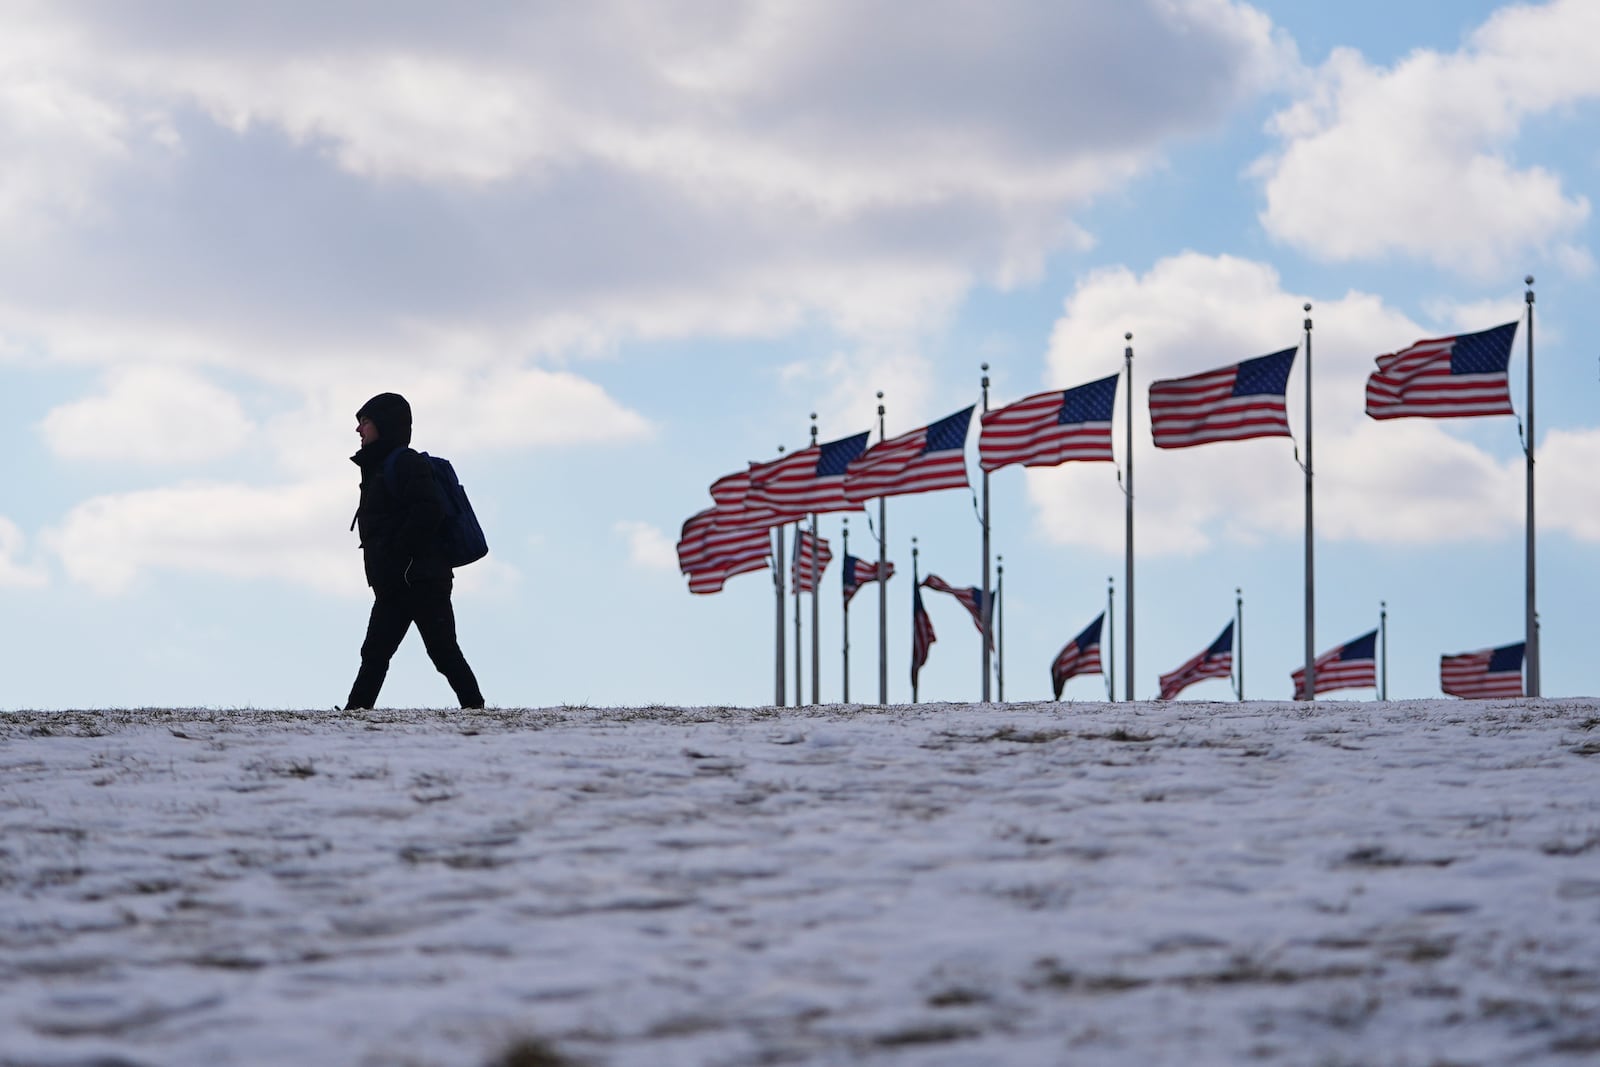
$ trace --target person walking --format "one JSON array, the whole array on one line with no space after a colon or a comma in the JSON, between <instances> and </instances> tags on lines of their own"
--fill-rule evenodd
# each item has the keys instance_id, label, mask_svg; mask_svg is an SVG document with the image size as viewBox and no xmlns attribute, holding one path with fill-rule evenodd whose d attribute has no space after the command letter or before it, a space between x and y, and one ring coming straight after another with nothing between
<instances>
[{"instance_id":1,"label":"person walking","mask_svg":"<svg viewBox=\"0 0 1600 1067\"><path fill-rule=\"evenodd\" d=\"M375 595L360 655L360 666L344 710L373 708L394 655L413 622L433 664L448 681L462 708L482 708L485 703L476 678L459 647L452 601L453 572L443 556L438 535L444 512L430 462L411 447L412 413L408 401L398 393L382 393L368 400L356 413L361 448L351 459L361 470L359 505L354 525L358 526L366 580Z\"/></svg>"}]
</instances>

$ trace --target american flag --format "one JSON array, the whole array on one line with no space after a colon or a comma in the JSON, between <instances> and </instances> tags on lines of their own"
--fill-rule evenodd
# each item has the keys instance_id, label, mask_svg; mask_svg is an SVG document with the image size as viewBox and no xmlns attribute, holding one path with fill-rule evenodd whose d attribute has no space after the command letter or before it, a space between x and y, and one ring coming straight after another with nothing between
<instances>
[{"instance_id":1,"label":"american flag","mask_svg":"<svg viewBox=\"0 0 1600 1067\"><path fill-rule=\"evenodd\" d=\"M1052 664L1051 671L1055 699L1059 700L1066 682L1074 676L1101 673L1100 645L1104 616L1103 612L1097 618L1060 651Z\"/></svg>"},{"instance_id":2,"label":"american flag","mask_svg":"<svg viewBox=\"0 0 1600 1067\"><path fill-rule=\"evenodd\" d=\"M913 616L913 637L911 675L912 687L916 687L920 670L927 660L930 646L936 639L935 632L920 595L920 587L914 587Z\"/></svg>"},{"instance_id":3,"label":"american flag","mask_svg":"<svg viewBox=\"0 0 1600 1067\"><path fill-rule=\"evenodd\" d=\"M936 591L952 594L967 609L980 633L984 630L984 620L985 598L983 592L977 587L953 587L936 575L931 574L923 580L922 584ZM991 646L993 641L991 634Z\"/></svg>"},{"instance_id":4,"label":"american flag","mask_svg":"<svg viewBox=\"0 0 1600 1067\"><path fill-rule=\"evenodd\" d=\"M1414 416L1441 418L1448 417L1512 414L1507 368L1518 323L1512 322L1478 333L1421 341L1401 352L1376 357L1378 369L1367 379L1366 412L1374 420Z\"/></svg>"},{"instance_id":5,"label":"american flag","mask_svg":"<svg viewBox=\"0 0 1600 1067\"><path fill-rule=\"evenodd\" d=\"M851 555L846 554L843 561L842 583L844 604L848 605L849 601L862 585L868 582L880 580L879 565ZM884 561L885 572L880 579L885 580L894 576L894 565L892 561Z\"/></svg>"},{"instance_id":6,"label":"american flag","mask_svg":"<svg viewBox=\"0 0 1600 1067\"><path fill-rule=\"evenodd\" d=\"M1320 655L1314 660L1316 693L1347 688L1376 687L1376 647L1378 631L1374 630ZM1308 699L1305 683L1305 670L1303 666L1292 673L1296 701Z\"/></svg>"},{"instance_id":7,"label":"american flag","mask_svg":"<svg viewBox=\"0 0 1600 1067\"><path fill-rule=\"evenodd\" d=\"M1071 460L1112 461L1112 418L1119 375L1115 375L1073 389L1037 394L982 415L979 447L980 465L986 472L1014 463L1030 466L1052 466Z\"/></svg>"},{"instance_id":8,"label":"american flag","mask_svg":"<svg viewBox=\"0 0 1600 1067\"><path fill-rule=\"evenodd\" d=\"M1148 391L1154 444L1161 448L1180 448L1216 442L1270 436L1290 436L1286 408L1287 382L1297 349L1293 348L1195 376L1154 382Z\"/></svg>"},{"instance_id":9,"label":"american flag","mask_svg":"<svg viewBox=\"0 0 1600 1067\"><path fill-rule=\"evenodd\" d=\"M869 433L864 432L839 440L809 447L784 458L753 488L752 499L781 512L818 513L860 509L860 503L846 498L844 489L846 468L865 451Z\"/></svg>"},{"instance_id":10,"label":"american flag","mask_svg":"<svg viewBox=\"0 0 1600 1067\"><path fill-rule=\"evenodd\" d=\"M726 529L765 529L800 519L804 513L790 508L778 508L758 496L761 487L784 471L786 465L805 464L801 452L762 463L751 463L747 470L730 474L719 479L710 486L710 493L717 506L717 526Z\"/></svg>"},{"instance_id":11,"label":"american flag","mask_svg":"<svg viewBox=\"0 0 1600 1067\"><path fill-rule=\"evenodd\" d=\"M1518 643L1497 648L1441 657L1441 688L1445 694L1472 699L1520 697L1524 695L1522 672L1526 643Z\"/></svg>"},{"instance_id":12,"label":"american flag","mask_svg":"<svg viewBox=\"0 0 1600 1067\"><path fill-rule=\"evenodd\" d=\"M793 588L800 593L815 593L816 588L813 582L813 553L815 553L815 569L817 580L824 574L833 554L826 539L813 537L810 531L802 530L796 540L794 558L791 575Z\"/></svg>"},{"instance_id":13,"label":"american flag","mask_svg":"<svg viewBox=\"0 0 1600 1067\"><path fill-rule=\"evenodd\" d=\"M690 593L707 594L720 592L728 577L766 568L771 552L768 529L760 528L726 530L717 524L717 508L702 510L684 522L677 548L681 572L688 576Z\"/></svg>"},{"instance_id":14,"label":"american flag","mask_svg":"<svg viewBox=\"0 0 1600 1067\"><path fill-rule=\"evenodd\" d=\"M877 497L968 487L964 451L964 444L974 406L969 407L916 431L876 444L848 466L844 493L850 501L858 502Z\"/></svg>"},{"instance_id":15,"label":"american flag","mask_svg":"<svg viewBox=\"0 0 1600 1067\"><path fill-rule=\"evenodd\" d=\"M1160 690L1159 699L1170 700L1177 696L1184 688L1203 679L1231 677L1233 662L1233 638L1234 624L1230 621L1218 637L1206 650L1192 658L1173 672L1160 676Z\"/></svg>"}]
</instances>

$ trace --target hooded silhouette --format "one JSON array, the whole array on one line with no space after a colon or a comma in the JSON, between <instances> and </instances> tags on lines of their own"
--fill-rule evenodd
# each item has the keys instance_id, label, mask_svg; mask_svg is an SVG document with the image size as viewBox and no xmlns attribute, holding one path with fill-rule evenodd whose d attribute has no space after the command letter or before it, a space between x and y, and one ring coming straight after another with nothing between
<instances>
[{"instance_id":1,"label":"hooded silhouette","mask_svg":"<svg viewBox=\"0 0 1600 1067\"><path fill-rule=\"evenodd\" d=\"M450 684L462 708L482 708L485 702L475 677L459 647L452 602L453 573L441 552L437 535L444 513L429 461L410 448L413 416L408 401L398 393L379 393L357 410L358 427L364 419L374 425L378 435L350 458L361 470L360 501L356 516L366 578L375 595L361 654L361 665L345 706L347 710L374 706L392 658L414 621L431 660ZM393 491L384 469L392 464Z\"/></svg>"}]
</instances>

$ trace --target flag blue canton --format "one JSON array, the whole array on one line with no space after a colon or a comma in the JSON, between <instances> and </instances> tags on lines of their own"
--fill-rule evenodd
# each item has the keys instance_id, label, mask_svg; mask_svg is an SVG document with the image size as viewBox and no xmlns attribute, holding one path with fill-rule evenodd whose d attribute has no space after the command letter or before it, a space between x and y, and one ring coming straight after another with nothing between
<instances>
[{"instance_id":1,"label":"flag blue canton","mask_svg":"<svg viewBox=\"0 0 1600 1067\"><path fill-rule=\"evenodd\" d=\"M931 424L926 428L926 443L922 453L960 449L964 447L971 416L974 406L969 407Z\"/></svg>"},{"instance_id":2,"label":"flag blue canton","mask_svg":"<svg viewBox=\"0 0 1600 1067\"><path fill-rule=\"evenodd\" d=\"M819 477L843 476L848 464L858 458L866 449L869 433L865 432L821 445L815 473Z\"/></svg>"},{"instance_id":3,"label":"flag blue canton","mask_svg":"<svg viewBox=\"0 0 1600 1067\"><path fill-rule=\"evenodd\" d=\"M1525 641L1494 649L1487 668L1488 673L1513 672L1521 672L1525 651Z\"/></svg>"},{"instance_id":4,"label":"flag blue canton","mask_svg":"<svg viewBox=\"0 0 1600 1067\"><path fill-rule=\"evenodd\" d=\"M1450 353L1450 371L1452 375L1505 373L1508 367L1512 344L1519 323L1513 322L1479 333L1458 336L1455 340Z\"/></svg>"},{"instance_id":5,"label":"flag blue canton","mask_svg":"<svg viewBox=\"0 0 1600 1067\"><path fill-rule=\"evenodd\" d=\"M1079 650L1100 644L1102 628L1104 620L1104 613L1102 613L1074 639L1074 643Z\"/></svg>"},{"instance_id":6,"label":"flag blue canton","mask_svg":"<svg viewBox=\"0 0 1600 1067\"><path fill-rule=\"evenodd\" d=\"M1119 376L1114 375L1064 392L1063 403L1056 422L1062 425L1092 422L1107 422L1112 419Z\"/></svg>"},{"instance_id":7,"label":"flag blue canton","mask_svg":"<svg viewBox=\"0 0 1600 1067\"><path fill-rule=\"evenodd\" d=\"M1225 653L1231 653L1232 649L1234 629L1234 624L1230 622L1206 652L1206 659Z\"/></svg>"},{"instance_id":8,"label":"flag blue canton","mask_svg":"<svg viewBox=\"0 0 1600 1067\"><path fill-rule=\"evenodd\" d=\"M1235 383L1232 392L1232 396L1246 396L1271 394L1282 395L1286 393L1287 383L1297 348L1292 348L1269 355L1242 361L1238 366Z\"/></svg>"},{"instance_id":9,"label":"flag blue canton","mask_svg":"<svg viewBox=\"0 0 1600 1067\"><path fill-rule=\"evenodd\" d=\"M1343 661L1368 660L1375 659L1376 651L1377 632L1375 630L1346 644L1340 650L1338 660Z\"/></svg>"}]
</instances>

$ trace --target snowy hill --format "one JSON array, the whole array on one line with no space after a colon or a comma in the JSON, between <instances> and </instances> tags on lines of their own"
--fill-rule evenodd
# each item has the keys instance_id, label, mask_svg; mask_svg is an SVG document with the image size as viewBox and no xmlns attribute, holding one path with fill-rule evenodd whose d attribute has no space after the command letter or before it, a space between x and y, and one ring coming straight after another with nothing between
<instances>
[{"instance_id":1,"label":"snowy hill","mask_svg":"<svg viewBox=\"0 0 1600 1067\"><path fill-rule=\"evenodd\" d=\"M797 709L658 708L324 713L186 710L0 712L0 1065L482 1064L541 1061L634 1067L779 1064L1569 1064L1600 1055L1600 700L1505 702L942 705Z\"/></svg>"}]
</instances>

